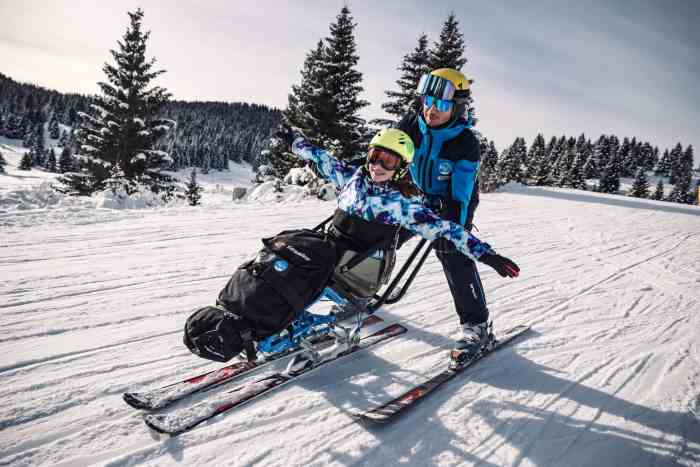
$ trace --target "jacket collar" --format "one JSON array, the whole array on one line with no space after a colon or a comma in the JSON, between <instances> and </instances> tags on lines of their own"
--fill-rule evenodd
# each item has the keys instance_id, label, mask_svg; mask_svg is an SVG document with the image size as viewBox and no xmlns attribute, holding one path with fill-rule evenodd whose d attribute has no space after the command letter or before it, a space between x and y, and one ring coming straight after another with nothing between
<instances>
[{"instance_id":1,"label":"jacket collar","mask_svg":"<svg viewBox=\"0 0 700 467\"><path fill-rule=\"evenodd\" d=\"M465 129L472 127L470 120L466 120L462 118L453 121L441 127L433 128L429 127L420 113L418 115L419 129L424 136L429 132L433 138L442 141L454 138Z\"/></svg>"}]
</instances>

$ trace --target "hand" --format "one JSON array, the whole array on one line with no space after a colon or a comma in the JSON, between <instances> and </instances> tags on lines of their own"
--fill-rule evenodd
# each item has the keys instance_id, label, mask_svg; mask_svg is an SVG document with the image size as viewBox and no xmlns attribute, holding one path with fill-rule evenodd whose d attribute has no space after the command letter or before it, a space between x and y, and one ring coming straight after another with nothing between
<instances>
[{"instance_id":1,"label":"hand","mask_svg":"<svg viewBox=\"0 0 700 467\"><path fill-rule=\"evenodd\" d=\"M478 260L483 263L488 265L494 269L503 277L518 277L520 269L513 261L508 258L495 254L484 253Z\"/></svg>"}]
</instances>

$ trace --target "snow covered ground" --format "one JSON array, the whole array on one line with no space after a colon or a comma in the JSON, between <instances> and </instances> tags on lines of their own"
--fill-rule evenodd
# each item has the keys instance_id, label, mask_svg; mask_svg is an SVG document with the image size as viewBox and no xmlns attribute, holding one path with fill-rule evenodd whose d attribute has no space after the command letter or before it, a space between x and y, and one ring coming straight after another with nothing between
<instances>
[{"instance_id":1,"label":"snow covered ground","mask_svg":"<svg viewBox=\"0 0 700 467\"><path fill-rule=\"evenodd\" d=\"M143 425L140 414L123 404L121 393L165 384L219 365L195 358L181 344L183 321L195 307L212 303L234 269L260 247L260 238L290 228L313 226L332 212L334 203L311 200L283 203L230 201L231 184L222 179L208 181L204 207L177 206L132 210L105 209L81 200L38 201L37 179L42 174L14 172L15 154L4 148L9 175L0 175L0 456L0 465L306 466L345 465L473 465L619 466L700 465L700 388L700 208L568 190L510 187L502 192L484 195L476 217L479 236L522 266L521 278L506 281L484 265L481 269L491 314L498 329L528 321L535 329L512 346L488 358L383 429L369 429L353 422L348 413L387 399L442 368L457 329L448 288L437 260L431 256L405 300L377 312L387 321L399 321L410 329L405 335L299 381L255 403L216 418L177 438L157 438ZM25 189L26 203L1 203ZM400 251L405 258L412 243Z\"/></svg>"}]
</instances>

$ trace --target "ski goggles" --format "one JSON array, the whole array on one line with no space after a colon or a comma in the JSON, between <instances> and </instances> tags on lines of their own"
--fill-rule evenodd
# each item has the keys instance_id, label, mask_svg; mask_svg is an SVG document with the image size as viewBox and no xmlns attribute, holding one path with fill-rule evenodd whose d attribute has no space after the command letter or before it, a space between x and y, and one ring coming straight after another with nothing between
<instances>
[{"instance_id":1,"label":"ski goggles","mask_svg":"<svg viewBox=\"0 0 700 467\"><path fill-rule=\"evenodd\" d=\"M430 74L423 74L420 80L417 89L418 94L422 96L431 96L443 100L452 101L455 97L456 88L450 81L442 77Z\"/></svg>"},{"instance_id":2,"label":"ski goggles","mask_svg":"<svg viewBox=\"0 0 700 467\"><path fill-rule=\"evenodd\" d=\"M430 109L434 104L438 111L442 112L446 112L451 110L454 105L454 101L444 99L440 99L435 97L426 95L422 97L423 104L426 109Z\"/></svg>"},{"instance_id":3,"label":"ski goggles","mask_svg":"<svg viewBox=\"0 0 700 467\"><path fill-rule=\"evenodd\" d=\"M387 171L393 171L398 169L401 165L402 161L401 157L396 154L377 147L369 147L367 160L369 164L378 164Z\"/></svg>"}]
</instances>

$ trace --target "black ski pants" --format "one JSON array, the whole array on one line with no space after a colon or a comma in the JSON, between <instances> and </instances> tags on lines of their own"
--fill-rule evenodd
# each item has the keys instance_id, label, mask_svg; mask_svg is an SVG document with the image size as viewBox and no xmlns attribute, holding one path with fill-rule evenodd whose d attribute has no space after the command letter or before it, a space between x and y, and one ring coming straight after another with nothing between
<instances>
[{"instance_id":1,"label":"black ski pants","mask_svg":"<svg viewBox=\"0 0 700 467\"><path fill-rule=\"evenodd\" d=\"M454 302L456 311L462 324L479 324L488 320L489 314L486 304L486 300L482 283L475 262L459 251L450 243L444 240L439 240L434 243L436 255L442 265Z\"/></svg>"}]
</instances>

